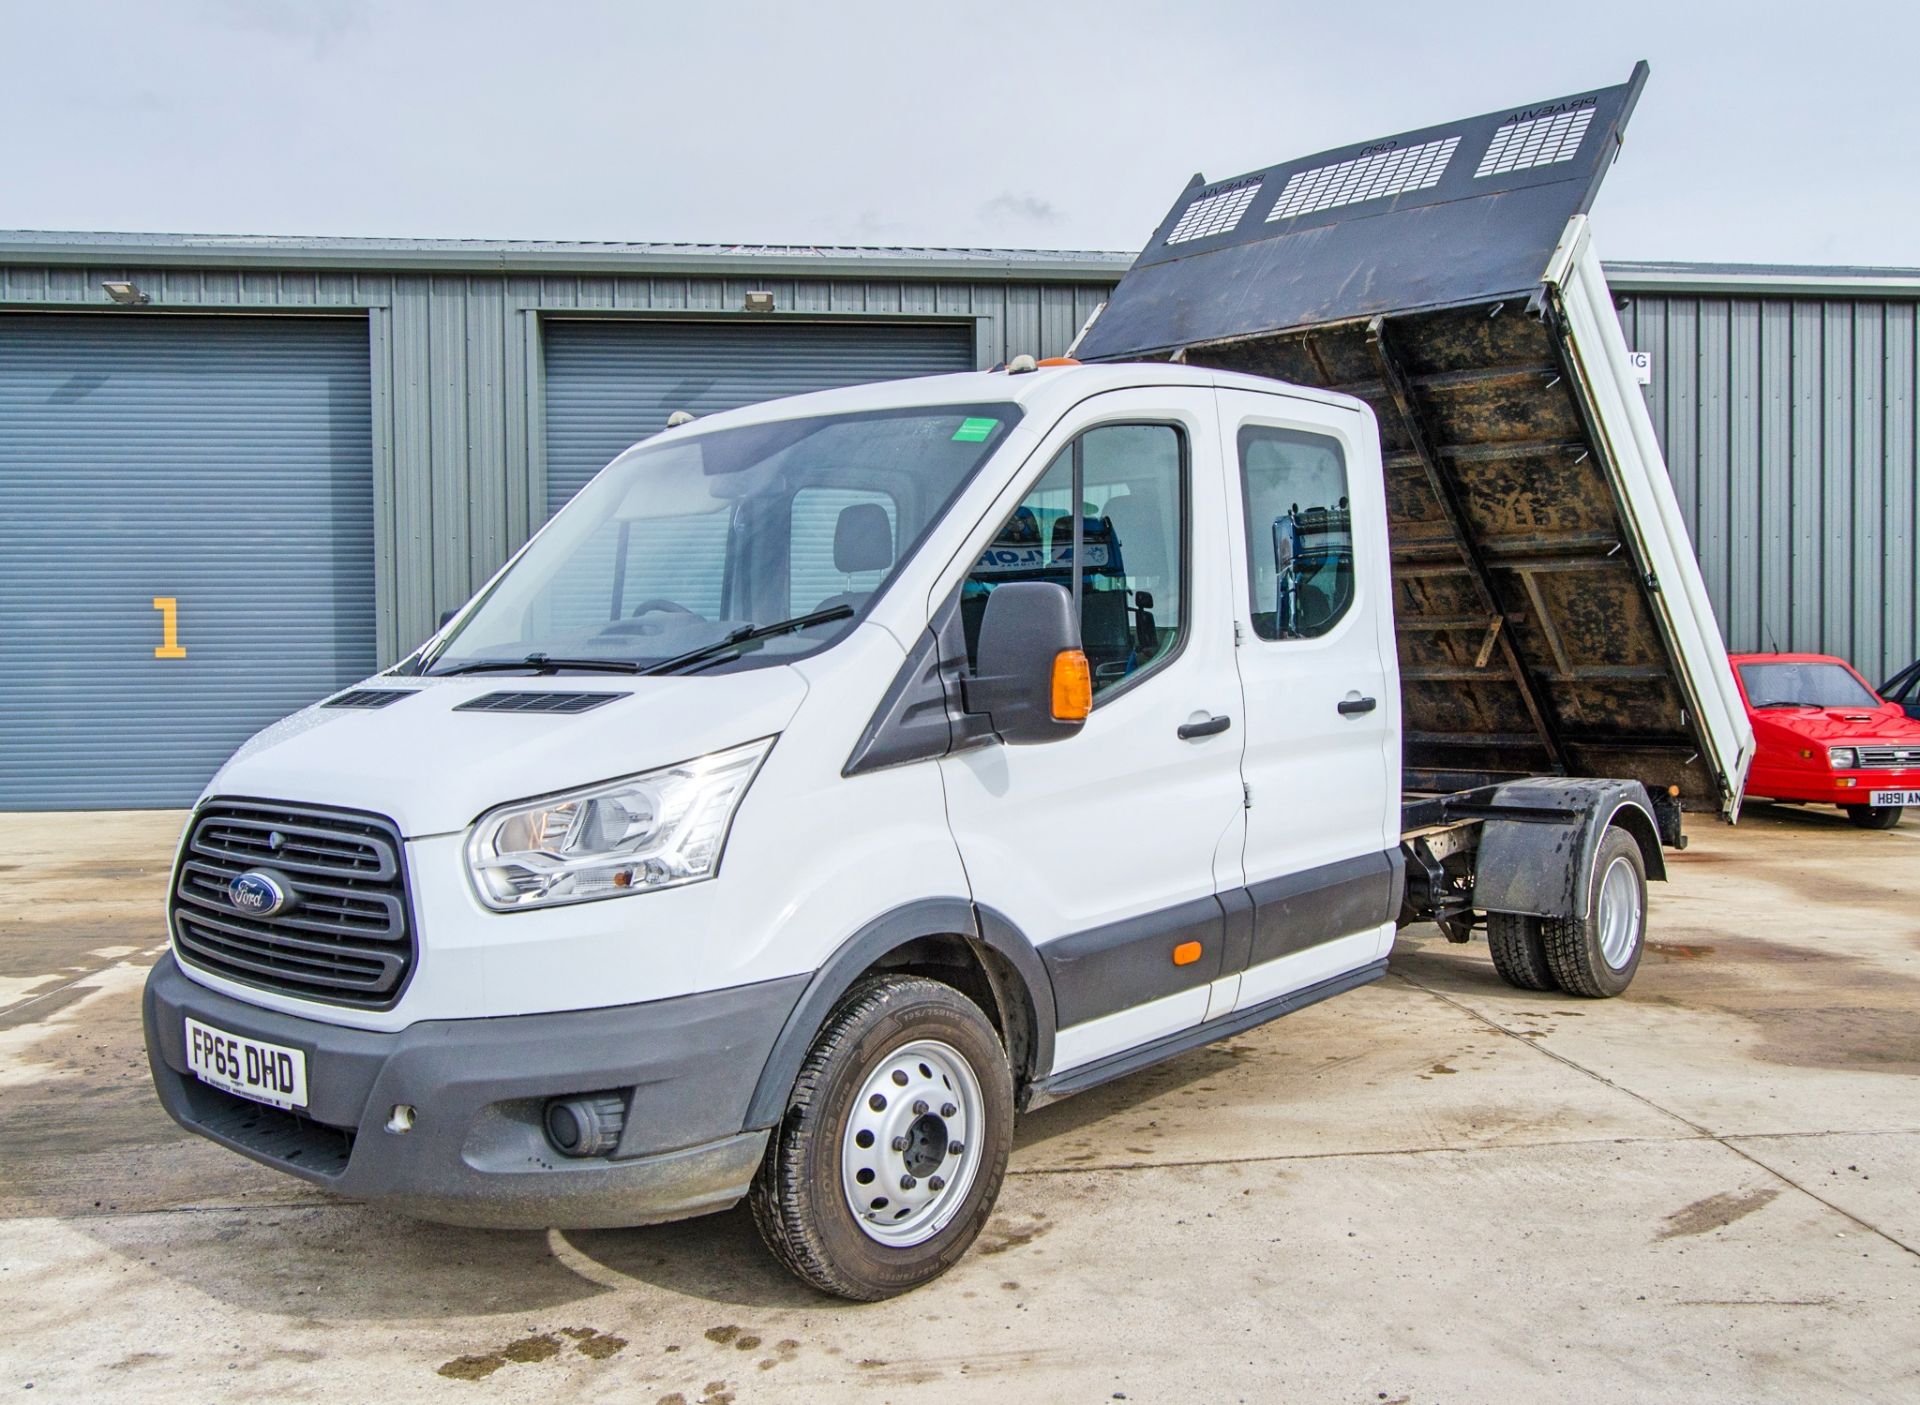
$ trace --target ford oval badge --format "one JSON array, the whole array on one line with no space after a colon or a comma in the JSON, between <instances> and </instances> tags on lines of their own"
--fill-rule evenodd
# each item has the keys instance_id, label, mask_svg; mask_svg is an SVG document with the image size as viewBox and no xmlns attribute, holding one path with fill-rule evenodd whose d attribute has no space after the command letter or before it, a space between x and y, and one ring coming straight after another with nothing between
<instances>
[{"instance_id":1,"label":"ford oval badge","mask_svg":"<svg viewBox=\"0 0 1920 1405\"><path fill-rule=\"evenodd\" d=\"M270 917L283 910L289 902L289 893L286 881L277 875L264 870L253 869L234 877L227 886L230 903L238 911L252 917Z\"/></svg>"}]
</instances>

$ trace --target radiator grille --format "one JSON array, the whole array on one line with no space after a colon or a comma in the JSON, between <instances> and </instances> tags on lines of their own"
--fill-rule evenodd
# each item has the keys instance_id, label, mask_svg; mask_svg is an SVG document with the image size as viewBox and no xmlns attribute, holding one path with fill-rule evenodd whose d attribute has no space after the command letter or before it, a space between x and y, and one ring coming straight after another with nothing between
<instances>
[{"instance_id":1,"label":"radiator grille","mask_svg":"<svg viewBox=\"0 0 1920 1405\"><path fill-rule=\"evenodd\" d=\"M392 823L372 815L272 803L222 801L210 805L197 816L175 873L170 911L178 958L211 973L291 996L357 1007L386 1008L396 1001L417 955L398 834ZM253 870L266 871L287 891L289 901L270 917L239 909L228 894L232 879Z\"/></svg>"},{"instance_id":2,"label":"radiator grille","mask_svg":"<svg viewBox=\"0 0 1920 1405\"><path fill-rule=\"evenodd\" d=\"M1858 768L1863 769L1920 769L1920 744L1904 746L1868 746L1858 748Z\"/></svg>"}]
</instances>

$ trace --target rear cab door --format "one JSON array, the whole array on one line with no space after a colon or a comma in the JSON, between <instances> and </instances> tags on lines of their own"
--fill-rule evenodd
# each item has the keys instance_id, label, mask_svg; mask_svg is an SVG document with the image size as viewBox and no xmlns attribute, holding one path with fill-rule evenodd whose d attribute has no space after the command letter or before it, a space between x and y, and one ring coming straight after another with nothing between
<instances>
[{"instance_id":1,"label":"rear cab door","mask_svg":"<svg viewBox=\"0 0 1920 1405\"><path fill-rule=\"evenodd\" d=\"M1247 790L1244 867L1253 913L1253 940L1234 1008L1247 1009L1373 964L1390 950L1400 889L1400 724L1384 488L1377 424L1362 408L1327 399L1222 387L1218 393L1222 442L1228 465L1232 607L1240 643L1236 653L1246 716L1243 768Z\"/></svg>"},{"instance_id":2,"label":"rear cab door","mask_svg":"<svg viewBox=\"0 0 1920 1405\"><path fill-rule=\"evenodd\" d=\"M1222 978L1236 970L1219 895L1241 887L1240 687L1234 664L1221 449L1212 387L1192 383L1098 393L1066 413L1008 487L934 595L937 609L957 587L971 655L988 594L1007 581L1046 579L1078 592L1083 642L1094 674L1094 709L1079 735L1049 744L974 748L940 761L952 828L977 905L1020 931L1038 949L1053 982L1058 1025L1053 1073L1088 1064L1183 1031L1224 1010Z\"/></svg>"}]
</instances>

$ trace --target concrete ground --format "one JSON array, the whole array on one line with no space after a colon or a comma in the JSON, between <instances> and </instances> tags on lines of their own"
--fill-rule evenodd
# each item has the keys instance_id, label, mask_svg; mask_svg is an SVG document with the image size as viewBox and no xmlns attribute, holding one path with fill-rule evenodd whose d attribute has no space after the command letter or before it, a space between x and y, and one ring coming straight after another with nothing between
<instances>
[{"instance_id":1,"label":"concrete ground","mask_svg":"<svg viewBox=\"0 0 1920 1405\"><path fill-rule=\"evenodd\" d=\"M499 1234L422 1226L336 1200L177 1131L152 1100L141 1049L137 990L159 947L159 910L178 814L0 817L0 1394L36 1399L347 1400L898 1401L1054 1401L1911 1400L1920 1372L1920 823L1861 834L1830 811L1756 808L1736 831L1701 820L1653 901L1651 947L1628 996L1608 1003L1513 992L1496 981L1482 944L1454 949L1428 927L1405 933L1385 981L1024 1119L1001 1206L976 1250L940 1283L891 1303L855 1307L810 1296L763 1256L744 1212L649 1231Z\"/></svg>"}]
</instances>

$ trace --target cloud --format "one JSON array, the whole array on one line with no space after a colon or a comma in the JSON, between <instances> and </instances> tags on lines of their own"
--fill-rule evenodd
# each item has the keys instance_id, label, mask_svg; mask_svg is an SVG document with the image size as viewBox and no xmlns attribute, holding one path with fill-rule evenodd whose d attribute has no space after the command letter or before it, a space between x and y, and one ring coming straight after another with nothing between
<instances>
[{"instance_id":1,"label":"cloud","mask_svg":"<svg viewBox=\"0 0 1920 1405\"><path fill-rule=\"evenodd\" d=\"M1064 214L1050 202L1035 196L1004 192L980 206L980 217L986 221L999 223L1010 222L1047 225L1060 223L1064 218Z\"/></svg>"},{"instance_id":2,"label":"cloud","mask_svg":"<svg viewBox=\"0 0 1920 1405\"><path fill-rule=\"evenodd\" d=\"M346 36L368 29L369 23L363 0L294 0L290 3L267 0L207 0L204 11L210 20L235 31L262 34L310 48L314 58L326 57Z\"/></svg>"}]
</instances>

